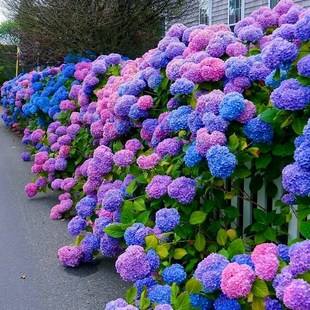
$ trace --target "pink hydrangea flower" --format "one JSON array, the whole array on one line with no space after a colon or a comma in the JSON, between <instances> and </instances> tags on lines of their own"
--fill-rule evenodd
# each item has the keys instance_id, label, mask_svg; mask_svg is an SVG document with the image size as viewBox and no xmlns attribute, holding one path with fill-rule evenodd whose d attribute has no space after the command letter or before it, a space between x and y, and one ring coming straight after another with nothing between
<instances>
[{"instance_id":1,"label":"pink hydrangea flower","mask_svg":"<svg viewBox=\"0 0 310 310\"><path fill-rule=\"evenodd\" d=\"M224 269L222 273L221 280L221 288L224 294L228 297L232 299L242 298L247 296L250 292L252 288L252 285L255 279L255 274L253 270L248 265L235 263L229 263Z\"/></svg>"}]
</instances>

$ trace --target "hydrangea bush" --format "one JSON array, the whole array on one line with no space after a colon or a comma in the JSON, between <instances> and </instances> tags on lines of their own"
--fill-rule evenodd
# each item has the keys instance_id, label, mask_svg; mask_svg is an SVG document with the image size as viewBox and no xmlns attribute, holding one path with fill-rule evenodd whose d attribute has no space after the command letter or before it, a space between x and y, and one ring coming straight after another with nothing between
<instances>
[{"instance_id":1,"label":"hydrangea bush","mask_svg":"<svg viewBox=\"0 0 310 310\"><path fill-rule=\"evenodd\" d=\"M67 267L74 267L103 256L116 258L116 269L123 280L134 283L124 299L118 299L107 304L104 309L286 309L310 309L309 256L309 239L310 152L310 85L309 60L310 12L288 0L281 0L274 9L262 7L236 24L233 32L225 25L187 27L181 24L173 25L156 47L135 60L123 60L119 54L102 55L93 61L86 60L20 76L4 84L1 91L4 121L10 127L24 130L23 141L31 150L22 154L23 161L34 160L32 171L36 176L34 181L26 185L25 190L29 198L46 189L61 191L58 204L51 209L50 219L69 218L68 233L75 238L74 244L59 248L58 255L60 263ZM253 208L253 223L243 229L241 217L246 200ZM288 241L288 223L293 214L298 217L299 237ZM264 185L268 188L266 205L257 204L255 196ZM282 197L272 209L269 202L284 190ZM248 179L250 192L245 192L243 184ZM276 180L281 177L283 188L278 188Z\"/></svg>"}]
</instances>

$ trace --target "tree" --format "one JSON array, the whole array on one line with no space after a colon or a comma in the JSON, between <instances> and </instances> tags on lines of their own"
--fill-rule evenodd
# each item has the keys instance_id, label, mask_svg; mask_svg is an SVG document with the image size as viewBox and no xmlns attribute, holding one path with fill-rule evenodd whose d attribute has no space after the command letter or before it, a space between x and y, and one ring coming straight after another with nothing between
<instances>
[{"instance_id":1,"label":"tree","mask_svg":"<svg viewBox=\"0 0 310 310\"><path fill-rule=\"evenodd\" d=\"M130 57L136 57L154 46L163 32L165 18L175 18L184 12L186 0L5 0L4 4L18 27L18 35L22 56L27 62L34 63L38 62L49 63L55 63L61 60L65 54L69 52L80 53L90 49L100 54L104 53L117 52Z\"/></svg>"}]
</instances>

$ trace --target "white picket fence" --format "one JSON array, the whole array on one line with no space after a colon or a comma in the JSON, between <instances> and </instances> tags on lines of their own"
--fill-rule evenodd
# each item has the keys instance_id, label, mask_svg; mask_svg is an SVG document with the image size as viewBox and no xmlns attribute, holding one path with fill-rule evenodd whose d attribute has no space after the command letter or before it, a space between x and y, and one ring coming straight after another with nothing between
<instances>
[{"instance_id":1,"label":"white picket fence","mask_svg":"<svg viewBox=\"0 0 310 310\"><path fill-rule=\"evenodd\" d=\"M274 203L282 197L283 191L280 178L274 181L274 183L278 189L276 196L272 199L267 196L268 189L265 182L257 193L251 193L250 186L250 178L246 178L243 183L243 191L251 197L251 201L242 199L238 199L238 197L233 198L231 201L231 205L236 207L242 210L243 214L241 214L242 222L238 222L238 225L242 225L243 230L253 222L253 208L255 208L255 204L264 207L266 211L268 206L270 210L279 210L279 206L277 207ZM291 209L291 219L288 225L288 240L293 240L299 236L297 218L294 212L293 213ZM297 206L291 206L296 210Z\"/></svg>"}]
</instances>

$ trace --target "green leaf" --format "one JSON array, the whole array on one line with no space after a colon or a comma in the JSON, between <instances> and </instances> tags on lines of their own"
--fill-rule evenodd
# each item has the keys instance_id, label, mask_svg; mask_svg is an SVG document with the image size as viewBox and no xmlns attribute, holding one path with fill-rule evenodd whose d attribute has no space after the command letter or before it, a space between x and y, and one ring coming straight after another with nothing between
<instances>
[{"instance_id":1,"label":"green leaf","mask_svg":"<svg viewBox=\"0 0 310 310\"><path fill-rule=\"evenodd\" d=\"M143 197L138 197L140 198L135 199L133 203L133 206L136 211L139 212L146 210L145 203L145 201Z\"/></svg>"},{"instance_id":2,"label":"green leaf","mask_svg":"<svg viewBox=\"0 0 310 310\"><path fill-rule=\"evenodd\" d=\"M173 283L171 287L171 303L174 304L175 304L177 300L177 296L178 296L180 290L177 284L175 283Z\"/></svg>"},{"instance_id":3,"label":"green leaf","mask_svg":"<svg viewBox=\"0 0 310 310\"><path fill-rule=\"evenodd\" d=\"M188 292L182 292L177 298L176 302L174 306L175 309L182 310L186 310L190 309L190 298Z\"/></svg>"},{"instance_id":4,"label":"green leaf","mask_svg":"<svg viewBox=\"0 0 310 310\"><path fill-rule=\"evenodd\" d=\"M259 116L262 120L268 123L272 123L274 119L279 111L280 110L278 110L274 108L267 108L266 110L262 112Z\"/></svg>"},{"instance_id":5,"label":"green leaf","mask_svg":"<svg viewBox=\"0 0 310 310\"><path fill-rule=\"evenodd\" d=\"M289 156L293 155L294 151L295 148L293 143L287 143L283 144L279 144L274 146L272 150L272 154L276 156L283 157Z\"/></svg>"},{"instance_id":6,"label":"green leaf","mask_svg":"<svg viewBox=\"0 0 310 310\"><path fill-rule=\"evenodd\" d=\"M137 185L136 180L134 180L127 186L126 191L129 195L132 195L137 188Z\"/></svg>"},{"instance_id":7,"label":"green leaf","mask_svg":"<svg viewBox=\"0 0 310 310\"><path fill-rule=\"evenodd\" d=\"M273 228L269 227L266 227L268 228L264 231L264 235L266 239L266 240L270 241L274 241L275 243L276 239L276 232Z\"/></svg>"},{"instance_id":8,"label":"green leaf","mask_svg":"<svg viewBox=\"0 0 310 310\"><path fill-rule=\"evenodd\" d=\"M260 174L256 174L258 175L253 176L250 181L249 187L250 187L251 192L255 193L259 191L262 188L263 184L263 178Z\"/></svg>"},{"instance_id":9,"label":"green leaf","mask_svg":"<svg viewBox=\"0 0 310 310\"><path fill-rule=\"evenodd\" d=\"M253 208L253 214L255 221L263 224L267 224L268 220L267 222L267 216L266 212L263 211L259 209L255 208L254 210Z\"/></svg>"},{"instance_id":10,"label":"green leaf","mask_svg":"<svg viewBox=\"0 0 310 310\"><path fill-rule=\"evenodd\" d=\"M195 225L203 223L206 219L207 214L205 212L201 211L194 211L191 215L189 220L190 224Z\"/></svg>"},{"instance_id":11,"label":"green leaf","mask_svg":"<svg viewBox=\"0 0 310 310\"><path fill-rule=\"evenodd\" d=\"M133 287L129 288L126 292L125 296L127 303L132 304L133 304L137 296L137 289L134 285Z\"/></svg>"},{"instance_id":12,"label":"green leaf","mask_svg":"<svg viewBox=\"0 0 310 310\"><path fill-rule=\"evenodd\" d=\"M206 241L205 237L202 233L198 232L200 233L197 233L194 244L194 248L195 247L197 251L202 252L204 251L206 245Z\"/></svg>"},{"instance_id":13,"label":"green leaf","mask_svg":"<svg viewBox=\"0 0 310 310\"><path fill-rule=\"evenodd\" d=\"M307 119L300 117L295 117L292 124L292 127L294 131L297 135L301 135L303 133L303 129L307 122Z\"/></svg>"},{"instance_id":14,"label":"green leaf","mask_svg":"<svg viewBox=\"0 0 310 310\"><path fill-rule=\"evenodd\" d=\"M229 140L228 144L229 148L233 151L238 149L239 143L239 139L235 133L233 134L230 136L229 135Z\"/></svg>"},{"instance_id":15,"label":"green leaf","mask_svg":"<svg viewBox=\"0 0 310 310\"><path fill-rule=\"evenodd\" d=\"M310 221L304 221L300 223L300 232L306 239L310 239Z\"/></svg>"},{"instance_id":16,"label":"green leaf","mask_svg":"<svg viewBox=\"0 0 310 310\"><path fill-rule=\"evenodd\" d=\"M224 229L220 228L222 229L218 230L216 239L218 244L222 246L224 246L226 244L227 240L227 233Z\"/></svg>"},{"instance_id":17,"label":"green leaf","mask_svg":"<svg viewBox=\"0 0 310 310\"><path fill-rule=\"evenodd\" d=\"M174 259L179 260L183 258L183 257L187 255L187 251L183 248L176 248L174 251Z\"/></svg>"},{"instance_id":18,"label":"green leaf","mask_svg":"<svg viewBox=\"0 0 310 310\"><path fill-rule=\"evenodd\" d=\"M261 298L254 297L253 299L252 306L252 310L260 310L265 309L265 305L264 300L265 299Z\"/></svg>"},{"instance_id":19,"label":"green leaf","mask_svg":"<svg viewBox=\"0 0 310 310\"><path fill-rule=\"evenodd\" d=\"M230 244L227 250L231 258L232 256L239 254L243 254L245 251L245 249L243 241L239 238L234 240L230 243Z\"/></svg>"},{"instance_id":20,"label":"green leaf","mask_svg":"<svg viewBox=\"0 0 310 310\"><path fill-rule=\"evenodd\" d=\"M139 309L141 310L145 310L149 308L150 304L151 304L149 299L145 296L147 296L146 290L144 289L141 295L140 300Z\"/></svg>"},{"instance_id":21,"label":"green leaf","mask_svg":"<svg viewBox=\"0 0 310 310\"><path fill-rule=\"evenodd\" d=\"M199 293L202 289L202 287L201 282L194 278L192 278L186 282L185 287L186 291L190 293L190 294L193 293Z\"/></svg>"},{"instance_id":22,"label":"green leaf","mask_svg":"<svg viewBox=\"0 0 310 310\"><path fill-rule=\"evenodd\" d=\"M132 205L133 205L131 201L126 200L123 205L122 207L121 216L121 222L125 224L132 223L134 220L134 214L132 212Z\"/></svg>"},{"instance_id":23,"label":"green leaf","mask_svg":"<svg viewBox=\"0 0 310 310\"><path fill-rule=\"evenodd\" d=\"M229 258L229 254L227 250L223 249L221 249L218 253L226 257L227 258Z\"/></svg>"},{"instance_id":24,"label":"green leaf","mask_svg":"<svg viewBox=\"0 0 310 310\"><path fill-rule=\"evenodd\" d=\"M253 295L260 298L264 298L268 296L269 294L268 286L267 285L265 281L258 279L256 279L253 285L252 290Z\"/></svg>"},{"instance_id":25,"label":"green leaf","mask_svg":"<svg viewBox=\"0 0 310 310\"><path fill-rule=\"evenodd\" d=\"M143 223L141 224L146 224L149 219L150 215L151 212L149 211L145 211L141 213L136 217L136 222Z\"/></svg>"},{"instance_id":26,"label":"green leaf","mask_svg":"<svg viewBox=\"0 0 310 310\"><path fill-rule=\"evenodd\" d=\"M123 237L125 230L131 225L129 224L109 224L108 226L104 228L104 231L110 236L114 238L119 238Z\"/></svg>"},{"instance_id":27,"label":"green leaf","mask_svg":"<svg viewBox=\"0 0 310 310\"><path fill-rule=\"evenodd\" d=\"M170 249L169 245L165 244L160 244L162 245L158 245L156 249L157 254L161 257L160 258L164 259L165 258L169 255L169 247Z\"/></svg>"},{"instance_id":28,"label":"green leaf","mask_svg":"<svg viewBox=\"0 0 310 310\"><path fill-rule=\"evenodd\" d=\"M264 169L269 165L272 160L272 157L269 155L264 155L256 159L255 160L255 165L257 169Z\"/></svg>"}]
</instances>

